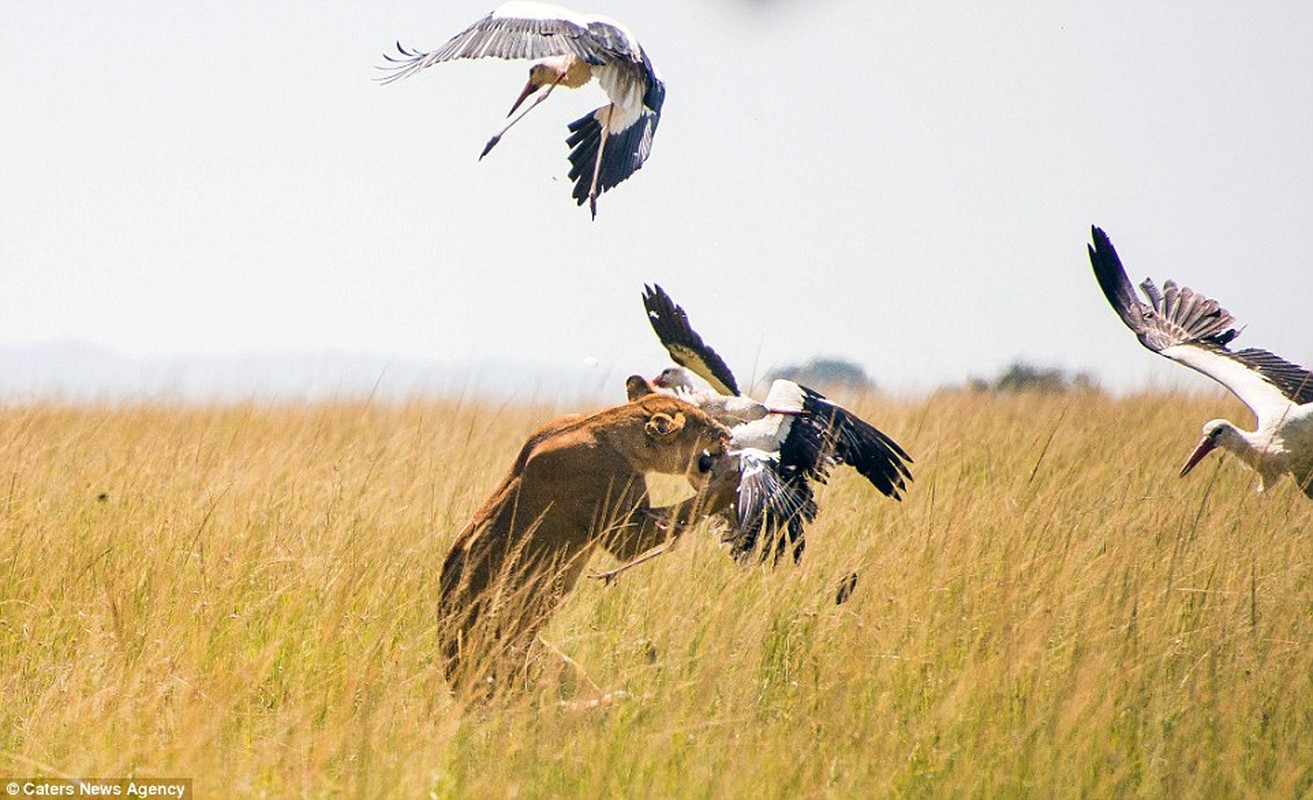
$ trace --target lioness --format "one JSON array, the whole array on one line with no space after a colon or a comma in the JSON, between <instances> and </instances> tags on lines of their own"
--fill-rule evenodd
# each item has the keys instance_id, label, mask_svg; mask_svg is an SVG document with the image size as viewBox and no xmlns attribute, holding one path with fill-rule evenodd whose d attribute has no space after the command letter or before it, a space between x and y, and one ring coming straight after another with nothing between
<instances>
[{"instance_id":1,"label":"lioness","mask_svg":"<svg viewBox=\"0 0 1313 800\"><path fill-rule=\"evenodd\" d=\"M706 508L703 493L728 444L728 430L695 407L674 398L652 395L590 415L566 417L548 422L530 436L507 475L455 539L441 572L438 628L445 675L458 694L501 680L507 671L524 664L527 651L558 605L573 587L597 545L625 561L678 534L683 526L713 509ZM652 473L686 476L692 497L668 509L653 509L644 479Z\"/></svg>"}]
</instances>

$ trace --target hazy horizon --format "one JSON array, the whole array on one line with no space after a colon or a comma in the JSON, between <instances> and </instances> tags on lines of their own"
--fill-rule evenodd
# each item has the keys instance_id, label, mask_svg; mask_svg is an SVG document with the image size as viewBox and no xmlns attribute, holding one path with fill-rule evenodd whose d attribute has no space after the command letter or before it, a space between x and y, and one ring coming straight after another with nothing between
<instances>
[{"instance_id":1,"label":"hazy horizon","mask_svg":"<svg viewBox=\"0 0 1313 800\"><path fill-rule=\"evenodd\" d=\"M23 404L49 402L90 403L176 402L195 403L262 401L295 402L372 399L388 403L421 399L461 399L498 403L544 403L564 408L579 408L624 400L624 373L600 363L546 363L509 359L451 362L378 353L329 350L295 352L270 350L229 353L177 353L158 356L134 356L88 342L0 343L0 403ZM992 373L971 373L919 390L886 385L869 373L870 388L883 395L909 400L938 391L968 389L973 381L993 382L1014 365L1060 371L1066 379L1092 378L1094 388L1117 397L1146 391L1225 394L1215 382L1183 380L1186 372L1153 377L1143 385L1120 386L1095 375L1019 359ZM744 376L745 390L764 396L771 370L803 367L807 361L771 366L760 374ZM852 387L816 383L838 399L852 399Z\"/></svg>"}]
</instances>

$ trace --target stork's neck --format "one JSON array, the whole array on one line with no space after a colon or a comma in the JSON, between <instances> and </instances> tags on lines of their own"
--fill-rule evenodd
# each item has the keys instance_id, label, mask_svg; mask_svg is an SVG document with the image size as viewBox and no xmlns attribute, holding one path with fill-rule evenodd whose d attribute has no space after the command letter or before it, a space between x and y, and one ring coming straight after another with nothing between
<instances>
[{"instance_id":1,"label":"stork's neck","mask_svg":"<svg viewBox=\"0 0 1313 800\"><path fill-rule=\"evenodd\" d=\"M1218 446L1236 456L1261 476L1260 491L1263 486L1273 484L1287 468L1286 449L1280 432L1261 429L1252 432L1241 429L1228 422L1221 422L1222 432L1217 441Z\"/></svg>"},{"instance_id":2,"label":"stork's neck","mask_svg":"<svg viewBox=\"0 0 1313 800\"><path fill-rule=\"evenodd\" d=\"M692 393L696 391L704 393L709 392L709 387L699 387L695 381L692 373L684 367L670 367L663 371L656 382L660 386L676 391Z\"/></svg>"}]
</instances>

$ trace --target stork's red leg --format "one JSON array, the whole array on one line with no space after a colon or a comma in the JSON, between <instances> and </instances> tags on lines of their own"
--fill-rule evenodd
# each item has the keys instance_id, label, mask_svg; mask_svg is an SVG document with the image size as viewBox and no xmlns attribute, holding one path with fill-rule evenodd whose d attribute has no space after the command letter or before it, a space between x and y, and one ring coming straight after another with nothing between
<instances>
[{"instance_id":1,"label":"stork's red leg","mask_svg":"<svg viewBox=\"0 0 1313 800\"><path fill-rule=\"evenodd\" d=\"M613 102L606 107L606 118L601 127L601 132L592 180L588 196L590 205L591 216L595 220L596 212L597 187L600 174L600 167L604 150L609 134L611 120L615 106Z\"/></svg>"}]
</instances>

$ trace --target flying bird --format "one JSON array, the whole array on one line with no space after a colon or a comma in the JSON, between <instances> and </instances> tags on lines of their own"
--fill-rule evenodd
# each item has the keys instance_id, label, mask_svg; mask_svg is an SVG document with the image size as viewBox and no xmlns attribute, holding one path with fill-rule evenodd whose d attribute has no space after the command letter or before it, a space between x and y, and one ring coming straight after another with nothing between
<instances>
[{"instance_id":1,"label":"flying bird","mask_svg":"<svg viewBox=\"0 0 1313 800\"><path fill-rule=\"evenodd\" d=\"M763 560L771 554L777 560L788 547L796 561L805 548L804 527L818 513L811 482L825 482L832 468L850 464L883 494L898 501L910 478L910 458L895 441L856 415L812 389L788 380L775 380L764 402L745 396L724 360L693 330L685 313L658 284L644 288L643 302L654 331L676 363L651 381L655 389L691 401L731 430L729 454L739 459L740 479L735 507L736 526L732 549L739 558L754 550L763 535L772 541L759 552ZM707 388L698 386L695 376L706 382Z\"/></svg>"},{"instance_id":2,"label":"flying bird","mask_svg":"<svg viewBox=\"0 0 1313 800\"><path fill-rule=\"evenodd\" d=\"M1136 295L1110 239L1102 229L1092 226L1093 245L1088 246L1089 258L1101 289L1116 312L1147 349L1213 378L1234 393L1254 414L1258 426L1250 432L1220 418L1203 425L1201 439L1180 470L1181 477L1189 473L1210 451L1219 448L1233 453L1260 475L1258 491L1277 482L1283 474L1290 474L1306 495L1313 499L1313 372L1262 349L1231 350L1228 344L1239 335L1233 316L1216 302L1168 279L1161 290L1148 278L1140 285L1148 304Z\"/></svg>"},{"instance_id":3,"label":"flying bird","mask_svg":"<svg viewBox=\"0 0 1313 800\"><path fill-rule=\"evenodd\" d=\"M436 50L424 53L397 43L397 55L385 54L387 75L377 79L386 85L444 61L492 57L504 59L536 59L529 71L529 79L507 116L511 117L530 95L539 92L533 103L489 140L479 158L486 156L508 130L560 86L578 88L596 78L610 102L567 125L572 196L580 206L586 201L595 220L597 197L640 169L649 156L665 97L665 84L636 38L622 23L596 14L582 14L549 4L516 1L505 3Z\"/></svg>"}]
</instances>

